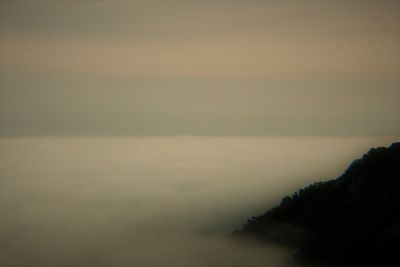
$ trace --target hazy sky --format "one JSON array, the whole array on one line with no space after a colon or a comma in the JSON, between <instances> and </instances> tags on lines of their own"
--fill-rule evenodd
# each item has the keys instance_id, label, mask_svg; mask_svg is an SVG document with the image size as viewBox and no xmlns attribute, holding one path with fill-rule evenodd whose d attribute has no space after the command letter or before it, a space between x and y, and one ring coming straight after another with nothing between
<instances>
[{"instance_id":1,"label":"hazy sky","mask_svg":"<svg viewBox=\"0 0 400 267\"><path fill-rule=\"evenodd\" d=\"M258 0L238 1L150 1L97 0L77 1L43 1L1 0L0 6L0 135L70 134L209 135L307 134L322 135L400 135L400 1L264 1Z\"/></svg>"}]
</instances>

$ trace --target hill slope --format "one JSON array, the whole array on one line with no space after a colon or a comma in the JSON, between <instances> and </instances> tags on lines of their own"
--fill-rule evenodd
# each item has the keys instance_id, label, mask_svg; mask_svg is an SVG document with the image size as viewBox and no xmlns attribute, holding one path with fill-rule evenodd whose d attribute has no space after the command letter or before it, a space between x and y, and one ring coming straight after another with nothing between
<instances>
[{"instance_id":1,"label":"hill slope","mask_svg":"<svg viewBox=\"0 0 400 267\"><path fill-rule=\"evenodd\" d=\"M381 147L372 149L360 159L354 161L345 172L337 179L325 182L319 182L302 189L291 196L285 197L278 206L259 216L251 218L241 230L235 232L233 236L243 238L250 238L262 241L271 241L300 248L297 259L334 263L340 266L394 266L400 266L400 257L395 254L400 253L400 143L394 143L389 148Z\"/></svg>"}]
</instances>

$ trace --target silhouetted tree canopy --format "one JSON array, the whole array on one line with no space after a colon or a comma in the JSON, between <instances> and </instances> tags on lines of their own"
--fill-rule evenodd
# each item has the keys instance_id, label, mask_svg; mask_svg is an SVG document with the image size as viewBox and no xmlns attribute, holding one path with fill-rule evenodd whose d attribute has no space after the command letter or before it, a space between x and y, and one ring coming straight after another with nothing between
<instances>
[{"instance_id":1,"label":"silhouetted tree canopy","mask_svg":"<svg viewBox=\"0 0 400 267\"><path fill-rule=\"evenodd\" d=\"M264 214L250 219L241 230L234 233L236 238L250 238L262 241L271 241L300 248L296 259L329 263L338 266L400 266L400 193L399 188L400 182L400 143L395 143L388 147L371 148L361 159L355 160L339 178L329 181L315 183L291 195L283 198L280 205L268 211Z\"/></svg>"}]
</instances>

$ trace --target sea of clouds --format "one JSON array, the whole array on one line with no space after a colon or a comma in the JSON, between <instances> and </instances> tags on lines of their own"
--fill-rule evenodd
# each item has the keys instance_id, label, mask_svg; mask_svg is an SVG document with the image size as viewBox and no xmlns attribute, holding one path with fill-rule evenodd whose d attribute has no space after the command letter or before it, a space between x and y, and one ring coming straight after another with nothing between
<instances>
[{"instance_id":1,"label":"sea of clouds","mask_svg":"<svg viewBox=\"0 0 400 267\"><path fill-rule=\"evenodd\" d=\"M393 137L270 137L62 137L0 138L0 266L7 266L178 266L261 266L282 267L297 266L290 262L290 253L285 249L270 245L261 247L231 243L227 237L232 231L241 227L249 217L262 213L279 202L282 197L314 181L336 178L352 160L359 157L372 146L389 144L397 139Z\"/></svg>"}]
</instances>

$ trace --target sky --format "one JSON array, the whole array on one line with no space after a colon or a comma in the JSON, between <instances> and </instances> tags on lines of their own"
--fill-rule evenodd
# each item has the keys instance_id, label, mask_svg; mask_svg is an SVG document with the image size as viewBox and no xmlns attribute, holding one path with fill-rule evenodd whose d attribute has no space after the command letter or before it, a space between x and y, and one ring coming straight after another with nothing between
<instances>
[{"instance_id":1,"label":"sky","mask_svg":"<svg viewBox=\"0 0 400 267\"><path fill-rule=\"evenodd\" d=\"M50 1L1 0L0 5L0 136L58 135L282 135L400 135L400 1L264 1L260 0L180 1L159 0L133 1L116 0Z\"/></svg>"}]
</instances>

